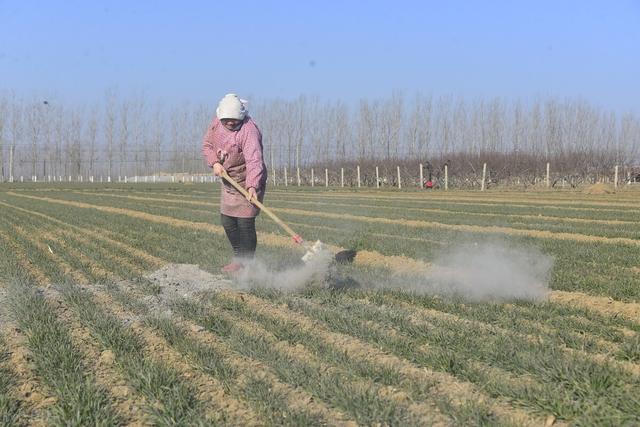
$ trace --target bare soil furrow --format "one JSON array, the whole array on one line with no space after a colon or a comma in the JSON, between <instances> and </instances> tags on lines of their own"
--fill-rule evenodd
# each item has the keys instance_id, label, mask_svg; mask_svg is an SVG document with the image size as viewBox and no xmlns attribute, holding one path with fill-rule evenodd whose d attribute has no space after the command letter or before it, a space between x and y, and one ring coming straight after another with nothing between
<instances>
[{"instance_id":1,"label":"bare soil furrow","mask_svg":"<svg viewBox=\"0 0 640 427\"><path fill-rule=\"evenodd\" d=\"M296 209L279 208L274 210L280 213L286 213L314 217L357 221L371 223L402 225L417 228L425 228L440 229L461 232L468 232L486 234L502 234L518 236L573 241L587 243L601 243L615 245L623 245L636 247L640 245L640 240L621 237L606 237L564 232L554 232L543 230L536 230L497 226L484 226L457 224L449 224L431 221L395 219L390 218L362 216L343 213L313 212Z\"/></svg>"},{"instance_id":2,"label":"bare soil furrow","mask_svg":"<svg viewBox=\"0 0 640 427\"><path fill-rule=\"evenodd\" d=\"M88 283L89 281L86 275L72 267L68 262L54 252L48 244L44 242L39 233L29 233L19 226L14 226L13 230L18 235L25 240L30 242L42 253L48 258L61 270L64 275L79 283Z\"/></svg>"},{"instance_id":3,"label":"bare soil furrow","mask_svg":"<svg viewBox=\"0 0 640 427\"><path fill-rule=\"evenodd\" d=\"M233 322L234 326L240 329L243 334L262 340L266 340L276 351L305 365L315 372L322 372L327 375L331 375L341 378L341 384L349 388L360 390L376 390L376 394L382 398L390 401L399 407L403 408L418 419L427 420L431 423L438 425L445 425L451 422L442 415L434 402L416 402L404 391L391 386L376 386L372 381L363 379L349 379L343 369L323 361L301 344L292 345L285 341L280 340L270 332L257 323L244 320L216 310L215 315L229 322Z\"/></svg>"},{"instance_id":4,"label":"bare soil furrow","mask_svg":"<svg viewBox=\"0 0 640 427\"><path fill-rule=\"evenodd\" d=\"M0 331L8 350L9 358L6 364L16 376L15 394L20 403L21 418L28 419L29 425L38 426L47 426L47 409L56 403L57 399L43 383L35 372L32 356L26 345L26 338L19 327L11 318L7 310L6 291L4 285L0 284Z\"/></svg>"},{"instance_id":5,"label":"bare soil furrow","mask_svg":"<svg viewBox=\"0 0 640 427\"><path fill-rule=\"evenodd\" d=\"M361 198L423 202L435 201L448 202L470 202L486 204L509 204L520 203L527 207L539 205L560 206L588 205L593 206L629 208L636 208L640 207L639 203L632 201L616 201L616 195L610 195L599 197L591 195L586 196L579 193L571 193L570 200L565 192L554 197L543 198L539 197L523 197L517 193L497 193L493 192L461 193L454 192L437 194L414 193L392 194L385 192L373 192L360 190L356 192L324 192L319 195L324 198L345 199ZM303 193L289 192L286 196L306 198L313 198L318 196Z\"/></svg>"},{"instance_id":6,"label":"bare soil furrow","mask_svg":"<svg viewBox=\"0 0 640 427\"><path fill-rule=\"evenodd\" d=\"M72 202L56 199L15 194L20 197L25 197L48 201L55 203L83 208L92 209L134 217L158 223L206 231L221 235L224 232L222 228L211 224L181 220L127 209L106 207L77 202ZM582 307L598 301L594 308L613 316L616 312L624 314L634 321L638 322L640 318L640 311L639 304L616 301L616 304L609 304L609 299L600 297L592 297L582 293L576 292L571 293L559 291L554 291L549 294L552 301L581 303ZM429 274L429 264L415 259L399 256L387 256L371 251L358 251L354 261L355 265L385 267L395 272L402 273L409 271L423 274ZM288 238L283 236L265 233L259 233L261 243L272 246L293 248L297 246ZM593 236L579 235L570 236L579 236L587 241L605 239L608 243L615 244L615 239L598 238ZM640 245L640 240L626 239L631 241L635 245ZM330 246L332 250L336 251L344 249L338 247ZM615 309L607 309L608 305Z\"/></svg>"},{"instance_id":7,"label":"bare soil furrow","mask_svg":"<svg viewBox=\"0 0 640 427\"><path fill-rule=\"evenodd\" d=\"M52 248L55 244L56 249L61 248L63 252L69 255L77 260L82 264L84 271L88 271L92 276L101 279L114 278L114 273L106 270L102 266L102 265L87 255L76 246L68 242L63 238L59 237L56 233L45 231L40 234L40 237L44 240L48 242L48 249L52 252L54 252Z\"/></svg>"},{"instance_id":8,"label":"bare soil furrow","mask_svg":"<svg viewBox=\"0 0 640 427\"><path fill-rule=\"evenodd\" d=\"M219 206L218 203L198 201L180 199L179 201L174 198L169 198L147 197L127 195L120 195L104 193L98 193L100 195L117 198L127 199L131 200L148 201L154 201L166 203L177 203L181 205L211 206L209 207ZM82 194L81 192L75 191L70 193Z\"/></svg>"},{"instance_id":9,"label":"bare soil furrow","mask_svg":"<svg viewBox=\"0 0 640 427\"><path fill-rule=\"evenodd\" d=\"M587 224L616 225L637 225L639 221L634 221L607 219L594 219L576 218L564 216L542 215L507 214L496 212L472 212L452 209L432 208L408 207L403 206L400 210L421 213L433 213L451 215L460 215L466 217L509 218L530 220L551 222ZM196 205L215 207L219 206L219 203L190 200L180 200L164 198L121 195L117 195L105 193L95 193L114 197L144 201L158 201L156 202ZM366 208L377 211L384 210L398 211L399 207L388 206L347 203L323 202L316 200L310 201L295 201L295 204L302 204L312 206L326 206L351 208L355 207L362 208ZM270 198L270 203L291 203L291 199L276 199Z\"/></svg>"},{"instance_id":10,"label":"bare soil furrow","mask_svg":"<svg viewBox=\"0 0 640 427\"><path fill-rule=\"evenodd\" d=\"M460 381L448 374L433 371L416 365L406 360L385 352L353 336L331 331L319 322L315 321L284 306L278 306L267 301L245 293L240 294L230 291L222 291L224 296L238 303L245 304L256 312L287 322L292 322L302 329L315 335L329 345L347 352L352 357L382 367L390 367L398 370L405 382L414 383L436 383L432 390L434 396L442 396L457 406L463 405L469 401L484 403L488 405L494 413L505 419L516 421L518 425L539 425L543 421L538 417L523 410L513 408L507 403L502 404L486 396L471 383ZM506 380L507 373L500 371L501 379ZM486 365L481 369L488 369Z\"/></svg>"},{"instance_id":11,"label":"bare soil furrow","mask_svg":"<svg viewBox=\"0 0 640 427\"><path fill-rule=\"evenodd\" d=\"M462 232L469 232L485 234L502 234L528 237L575 241L586 243L598 243L631 246L635 247L640 246L640 240L620 237L606 237L564 232L554 232L543 230L534 230L495 226L457 225L431 221L395 219L380 217L373 217L354 215L343 213L314 212L297 209L278 208L273 210L280 213L287 213L297 215L343 220L347 219L361 222L385 224L402 225L418 228L431 228ZM8 194L48 201L53 203L57 203L84 208L91 208L103 211L123 214L160 222L167 221L167 217L140 212L127 209L102 206L51 198L20 195L10 192ZM197 225L199 229L208 229L217 233L221 233L221 228L207 223L197 223L173 218L173 224L178 225Z\"/></svg>"},{"instance_id":12,"label":"bare soil furrow","mask_svg":"<svg viewBox=\"0 0 640 427\"><path fill-rule=\"evenodd\" d=\"M269 383L269 387L276 393L286 397L290 408L307 411L326 420L331 420L331 425L350 427L356 425L353 421L349 421L348 417L343 413L328 406L323 402L316 399L304 390L286 383L281 382L268 366L261 362L244 356L230 348L228 344L223 340L211 332L206 330L202 326L182 317L178 314L173 313L173 321L187 331L190 337L213 348L217 354L222 355L225 362L229 363L240 375L236 382L239 394L249 385L252 378L256 378ZM129 295L135 295L136 300L145 297L132 286L120 281L119 288ZM169 309L168 304L163 304L164 308Z\"/></svg>"},{"instance_id":13,"label":"bare soil furrow","mask_svg":"<svg viewBox=\"0 0 640 427\"><path fill-rule=\"evenodd\" d=\"M422 326L426 319L432 318L463 324L474 330L493 335L498 334L517 337L534 344L548 345L544 337L537 335L526 334L508 330L504 328L479 321L466 319L453 314L418 306L412 305L402 301L395 301L393 302L411 314L409 318L411 322L417 326ZM594 353L568 347L566 345L554 346L563 352L568 355L574 355L598 363L606 363L628 373L630 375L640 376L640 366L634 363L617 360L611 356L620 350L619 346L614 343L598 339L598 343L604 348L608 349L609 353ZM370 304L366 299L360 299L361 303ZM545 325L532 325L535 327L542 327ZM427 322L428 326L432 327L434 326Z\"/></svg>"},{"instance_id":14,"label":"bare soil furrow","mask_svg":"<svg viewBox=\"0 0 640 427\"><path fill-rule=\"evenodd\" d=\"M69 223L33 210L26 209L6 203L0 202L1 205L35 216L76 231L97 240L119 248L132 257L141 259L155 267L159 267L165 263L164 261L146 252L127 245L122 242L108 238L101 233Z\"/></svg>"},{"instance_id":15,"label":"bare soil furrow","mask_svg":"<svg viewBox=\"0 0 640 427\"><path fill-rule=\"evenodd\" d=\"M3 235L2 239L11 250L11 254L15 259L17 264L23 271L26 275L36 283L42 285L49 283L49 279L43 271L34 263L30 260L28 252L14 239L8 235Z\"/></svg>"},{"instance_id":16,"label":"bare soil furrow","mask_svg":"<svg viewBox=\"0 0 640 427\"><path fill-rule=\"evenodd\" d=\"M130 260L130 258L119 256L103 246L101 247L97 245L95 240L90 239L85 235L69 230L63 230L59 229L55 231L55 235L61 237L62 239L74 241L84 247L91 247L98 251L99 251L101 257L108 260L113 263L137 274L141 274L145 271L141 267ZM114 273L110 272L111 276Z\"/></svg>"},{"instance_id":17,"label":"bare soil furrow","mask_svg":"<svg viewBox=\"0 0 640 427\"><path fill-rule=\"evenodd\" d=\"M120 419L124 420L128 426L144 426L150 424L144 410L148 403L144 397L133 390L127 383L127 379L117 367L115 361L113 353L109 350L102 349L91 335L90 331L80 323L78 316L64 304L64 299L54 287L47 287L43 293L49 304L54 308L57 318L66 326L75 347L82 353L86 366L98 383L107 393Z\"/></svg>"},{"instance_id":18,"label":"bare soil furrow","mask_svg":"<svg viewBox=\"0 0 640 427\"><path fill-rule=\"evenodd\" d=\"M186 356L172 349L168 343L150 328L144 325L142 321L116 301L107 293L100 290L94 286L90 290L96 302L104 307L108 307L110 312L125 323L144 341L147 353L162 361L178 372L182 378L195 387L198 399L206 405L206 410L211 419L216 419L220 412L226 414L228 419L235 425L241 426L260 425L259 418L245 403L234 398L224 391L224 386L217 380L196 369Z\"/></svg>"},{"instance_id":19,"label":"bare soil furrow","mask_svg":"<svg viewBox=\"0 0 640 427\"><path fill-rule=\"evenodd\" d=\"M640 325L640 303L632 302L625 302L617 301L607 297L594 296L578 292L553 291L550 296L550 300L553 302L570 306L578 306L599 312L607 316L617 316L622 315Z\"/></svg>"},{"instance_id":20,"label":"bare soil furrow","mask_svg":"<svg viewBox=\"0 0 640 427\"><path fill-rule=\"evenodd\" d=\"M19 195L17 196L41 200L86 209L94 209L105 212L118 214L162 224L179 227L204 231L220 235L224 234L223 228L209 223L188 221L164 216L156 215L134 210L95 205L84 203L41 197ZM376 252L362 250L357 253L355 260L356 264L360 264L364 266L376 265L390 268L395 265L399 265L403 266L402 271L423 272L428 271L428 265L420 261L417 261L407 257L399 256L384 256ZM267 245L280 247L299 248L290 238L278 235L267 233L260 233L259 235L261 242ZM328 246L335 252L345 249L335 246Z\"/></svg>"}]
</instances>

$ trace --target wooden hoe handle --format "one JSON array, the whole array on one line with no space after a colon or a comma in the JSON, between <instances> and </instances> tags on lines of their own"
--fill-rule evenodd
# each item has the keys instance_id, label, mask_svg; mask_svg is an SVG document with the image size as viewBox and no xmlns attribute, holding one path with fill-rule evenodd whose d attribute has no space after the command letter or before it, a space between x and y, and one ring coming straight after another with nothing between
<instances>
[{"instance_id":1,"label":"wooden hoe handle","mask_svg":"<svg viewBox=\"0 0 640 427\"><path fill-rule=\"evenodd\" d=\"M304 241L300 235L296 233L286 224L275 215L271 210L265 207L257 198L253 197L249 200L252 203L264 212L290 235L296 243L303 245ZM222 175L222 179L223 178L248 199L249 199L249 193L242 186L229 176L225 169Z\"/></svg>"}]
</instances>

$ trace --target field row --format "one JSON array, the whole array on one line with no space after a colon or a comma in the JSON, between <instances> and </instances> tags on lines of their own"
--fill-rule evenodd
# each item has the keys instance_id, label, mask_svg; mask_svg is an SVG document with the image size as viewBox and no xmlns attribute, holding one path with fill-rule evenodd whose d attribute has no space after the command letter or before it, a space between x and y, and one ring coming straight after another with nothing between
<instances>
[{"instance_id":1,"label":"field row","mask_svg":"<svg viewBox=\"0 0 640 427\"><path fill-rule=\"evenodd\" d=\"M159 287L142 275L168 263L192 263L214 272L226 259L228 247L209 205L161 206L167 202L133 199L117 203L104 197L78 199L72 194L26 197L0 193L0 237L3 249L0 265L4 283L0 297L0 316L4 318L0 341L9 344L10 354L0 358L0 370L8 380L0 382L0 418L32 423L52 415L63 424L78 418L90 424L198 422L230 424L350 425L361 424L417 425L444 424L540 425L550 420L582 424L622 424L639 422L640 405L636 392L640 385L640 317L634 317L635 303L616 302L625 311L623 316L590 306L599 299L578 293L553 292L548 303L470 304L393 290L352 289L337 293L315 286L295 295L274 290L208 292L196 300L188 298L166 299ZM387 253L361 248L353 266L341 266L339 275L362 283L408 279L430 268L428 261L400 256L389 247ZM268 231L260 235L263 260L277 268L289 268L298 251L287 238ZM601 242L589 246L612 248L618 274L636 274L625 262L635 247ZM78 373L59 378L50 376L52 364L84 367ZM339 242L340 226L318 221L316 232L328 233L333 244ZM387 240L410 238L413 232L400 227L382 232ZM303 224L319 217L290 214ZM435 244L446 245L446 235L434 236ZM551 240L561 254L565 240ZM41 391L39 397L22 393L25 389Z\"/></svg>"},{"instance_id":2,"label":"field row","mask_svg":"<svg viewBox=\"0 0 640 427\"><path fill-rule=\"evenodd\" d=\"M453 241L459 244L510 240L525 246L533 246L553 255L556 263L550 285L557 290L579 291L609 296L622 300L637 299L640 290L635 285L640 275L637 263L639 252L636 239L594 236L594 235L543 230L527 230L505 227L440 224L418 220L408 221L362 215L332 213L301 210L282 209L278 211L284 220L290 223L311 240L319 238L336 246L361 250L360 260L368 260L370 252L377 252L391 258L399 254L428 263L447 256L447 249ZM187 221L196 224L204 230L216 227L215 203L194 201L171 203L172 199L163 199L156 197L144 197L142 201L138 198L106 198L102 196L89 197L77 194L71 194L62 199L40 196L19 197L9 195L13 204L27 206L36 202L32 197L39 197L43 209L71 208L75 200L83 200L79 206L90 205L89 209L111 209L111 205L130 211L158 216L163 223ZM274 243L271 234L282 233L269 219L261 218L258 227L266 232L261 239L267 244L285 244L277 238ZM607 264L602 264L600 255L603 251L607 253ZM594 270L597 265L599 271L593 271L588 275L583 274L585 269Z\"/></svg>"}]
</instances>

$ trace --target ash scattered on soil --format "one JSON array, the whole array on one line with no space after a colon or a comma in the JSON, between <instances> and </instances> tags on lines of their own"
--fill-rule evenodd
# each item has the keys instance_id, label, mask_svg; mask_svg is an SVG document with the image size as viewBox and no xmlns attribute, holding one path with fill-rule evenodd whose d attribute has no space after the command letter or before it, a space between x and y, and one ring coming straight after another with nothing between
<instances>
[{"instance_id":1,"label":"ash scattered on soil","mask_svg":"<svg viewBox=\"0 0 640 427\"><path fill-rule=\"evenodd\" d=\"M198 265L190 264L167 264L161 268L145 276L145 277L155 289L155 294L144 297L146 303L153 307L162 311L167 311L166 307L170 301L179 298L196 299L204 293L224 289L228 289L233 287L233 282L227 277L223 275L216 275L200 269ZM129 286L132 284L120 283L119 286Z\"/></svg>"}]
</instances>

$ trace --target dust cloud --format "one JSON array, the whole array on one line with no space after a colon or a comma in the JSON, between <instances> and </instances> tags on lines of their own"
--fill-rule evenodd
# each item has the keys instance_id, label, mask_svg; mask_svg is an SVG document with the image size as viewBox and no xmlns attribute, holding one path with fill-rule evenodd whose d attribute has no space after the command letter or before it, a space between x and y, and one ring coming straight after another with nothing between
<instances>
[{"instance_id":1,"label":"dust cloud","mask_svg":"<svg viewBox=\"0 0 640 427\"><path fill-rule=\"evenodd\" d=\"M472 302L502 302L514 300L527 300L537 302L546 300L549 291L548 284L554 262L552 258L534 247L519 246L505 242L497 241L488 243L476 243L448 248L433 261L429 274L421 277L406 278L402 281L393 281L390 287L396 287L420 293L450 297Z\"/></svg>"},{"instance_id":2,"label":"dust cloud","mask_svg":"<svg viewBox=\"0 0 640 427\"><path fill-rule=\"evenodd\" d=\"M263 288L276 289L286 291L294 291L299 290L312 283L320 283L324 282L333 261L333 255L327 248L321 248L300 265L295 266L282 270L274 271L272 267L257 259L252 260L244 263L244 268L237 273L234 277L234 286L239 289Z\"/></svg>"},{"instance_id":3,"label":"dust cloud","mask_svg":"<svg viewBox=\"0 0 640 427\"><path fill-rule=\"evenodd\" d=\"M403 290L419 294L439 296L473 302L503 302L517 300L525 300L537 302L546 300L549 292L548 283L553 265L553 259L536 248L517 245L502 241L494 241L487 243L474 243L449 247L432 260L428 271L420 274L398 273L361 275L352 269L336 274L343 268L333 262L333 254L325 249L319 251L305 263L279 271L259 260L250 261L234 278L233 287L237 289L267 288L285 291L296 291L312 285L337 288L331 280L342 275L342 283L357 283L357 288L370 289Z\"/></svg>"}]
</instances>

